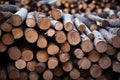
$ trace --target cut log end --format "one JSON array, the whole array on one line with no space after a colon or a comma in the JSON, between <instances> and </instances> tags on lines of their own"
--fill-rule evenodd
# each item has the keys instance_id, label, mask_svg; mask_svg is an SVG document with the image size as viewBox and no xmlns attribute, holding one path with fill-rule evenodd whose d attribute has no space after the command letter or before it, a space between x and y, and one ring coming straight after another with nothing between
<instances>
[{"instance_id":1,"label":"cut log end","mask_svg":"<svg viewBox=\"0 0 120 80\"><path fill-rule=\"evenodd\" d=\"M48 63L46 64L48 64L48 68L51 69L55 69L58 65L58 61L56 57L49 57Z\"/></svg>"},{"instance_id":2,"label":"cut log end","mask_svg":"<svg viewBox=\"0 0 120 80\"><path fill-rule=\"evenodd\" d=\"M15 60L15 64L16 68L20 69L24 69L26 66L26 62L24 60L20 59L19 58L16 62Z\"/></svg>"},{"instance_id":3,"label":"cut log end","mask_svg":"<svg viewBox=\"0 0 120 80\"><path fill-rule=\"evenodd\" d=\"M73 66L71 62L67 62L63 64L62 67L65 72L70 72L73 68Z\"/></svg>"},{"instance_id":4,"label":"cut log end","mask_svg":"<svg viewBox=\"0 0 120 80\"><path fill-rule=\"evenodd\" d=\"M69 74L71 78L72 79L78 79L80 76L80 71L74 68L73 70L72 68L72 72L71 70Z\"/></svg>"},{"instance_id":5,"label":"cut log end","mask_svg":"<svg viewBox=\"0 0 120 80\"><path fill-rule=\"evenodd\" d=\"M109 22L105 20L103 20L102 23L102 27L105 27L109 25Z\"/></svg>"},{"instance_id":6,"label":"cut log end","mask_svg":"<svg viewBox=\"0 0 120 80\"><path fill-rule=\"evenodd\" d=\"M93 31L98 29L97 25L95 24L93 24L90 26L90 30Z\"/></svg>"},{"instance_id":7,"label":"cut log end","mask_svg":"<svg viewBox=\"0 0 120 80\"><path fill-rule=\"evenodd\" d=\"M0 52L5 52L7 48L7 46L5 46L0 40Z\"/></svg>"},{"instance_id":8,"label":"cut log end","mask_svg":"<svg viewBox=\"0 0 120 80\"><path fill-rule=\"evenodd\" d=\"M89 39L93 40L94 39L94 35L95 34L91 33L87 35Z\"/></svg>"},{"instance_id":9,"label":"cut log end","mask_svg":"<svg viewBox=\"0 0 120 80\"><path fill-rule=\"evenodd\" d=\"M120 72L120 62L114 62L112 66L113 71L116 72Z\"/></svg>"},{"instance_id":10,"label":"cut log end","mask_svg":"<svg viewBox=\"0 0 120 80\"><path fill-rule=\"evenodd\" d=\"M6 22L5 21L2 25L1 23L1 30L2 30L6 32L10 32L12 29L12 25Z\"/></svg>"},{"instance_id":11,"label":"cut log end","mask_svg":"<svg viewBox=\"0 0 120 80\"><path fill-rule=\"evenodd\" d=\"M12 29L12 32L14 39L20 39L23 35L23 30L20 28L16 28Z\"/></svg>"},{"instance_id":12,"label":"cut log end","mask_svg":"<svg viewBox=\"0 0 120 80\"><path fill-rule=\"evenodd\" d=\"M26 66L27 70L31 71L35 71L35 67L37 64L37 62L35 61L30 61L26 63L28 64Z\"/></svg>"},{"instance_id":13,"label":"cut log end","mask_svg":"<svg viewBox=\"0 0 120 80\"><path fill-rule=\"evenodd\" d=\"M35 27L36 23L34 19L30 18L29 17L26 21L26 25L29 27Z\"/></svg>"},{"instance_id":14,"label":"cut log end","mask_svg":"<svg viewBox=\"0 0 120 80\"><path fill-rule=\"evenodd\" d=\"M58 30L62 30L63 28L63 24L61 22L57 22L55 25L55 29Z\"/></svg>"},{"instance_id":15,"label":"cut log end","mask_svg":"<svg viewBox=\"0 0 120 80\"><path fill-rule=\"evenodd\" d=\"M75 57L79 59L83 58L84 54L82 50L78 48L79 49L75 49L74 51L74 55L77 56Z\"/></svg>"},{"instance_id":16,"label":"cut log end","mask_svg":"<svg viewBox=\"0 0 120 80\"><path fill-rule=\"evenodd\" d=\"M101 41L96 44L96 49L99 53L103 53L107 51L107 43L103 41Z\"/></svg>"},{"instance_id":17,"label":"cut log end","mask_svg":"<svg viewBox=\"0 0 120 80\"><path fill-rule=\"evenodd\" d=\"M113 38L112 41L112 45L116 48L120 48L120 37L117 36Z\"/></svg>"},{"instance_id":18,"label":"cut log end","mask_svg":"<svg viewBox=\"0 0 120 80\"><path fill-rule=\"evenodd\" d=\"M55 33L55 30L51 28L49 28L47 32L44 34L47 35L49 37L53 37Z\"/></svg>"},{"instance_id":19,"label":"cut log end","mask_svg":"<svg viewBox=\"0 0 120 80\"><path fill-rule=\"evenodd\" d=\"M64 27L65 31L71 31L73 28L73 24L69 22L65 24Z\"/></svg>"},{"instance_id":20,"label":"cut log end","mask_svg":"<svg viewBox=\"0 0 120 80\"><path fill-rule=\"evenodd\" d=\"M37 45L39 48L43 48L47 47L47 39L44 37L40 36L38 40L37 41Z\"/></svg>"},{"instance_id":21,"label":"cut log end","mask_svg":"<svg viewBox=\"0 0 120 80\"><path fill-rule=\"evenodd\" d=\"M39 73L45 72L43 71L47 68L46 67L45 63L38 63L35 67L35 71L37 71Z\"/></svg>"},{"instance_id":22,"label":"cut log end","mask_svg":"<svg viewBox=\"0 0 120 80\"><path fill-rule=\"evenodd\" d=\"M61 44L61 51L65 53L69 52L70 50L70 44L68 42L64 42L66 43Z\"/></svg>"},{"instance_id":23,"label":"cut log end","mask_svg":"<svg viewBox=\"0 0 120 80\"><path fill-rule=\"evenodd\" d=\"M109 55L114 55L116 52L116 48L112 47L114 46L108 45L107 44L107 49L106 54Z\"/></svg>"},{"instance_id":24,"label":"cut log end","mask_svg":"<svg viewBox=\"0 0 120 80\"><path fill-rule=\"evenodd\" d=\"M52 80L53 76L53 74L50 70L46 70L43 74L43 78L46 80Z\"/></svg>"},{"instance_id":25,"label":"cut log end","mask_svg":"<svg viewBox=\"0 0 120 80\"><path fill-rule=\"evenodd\" d=\"M62 16L61 12L59 11L61 10L53 9L52 8L51 14L53 18L53 19L57 20L61 18Z\"/></svg>"},{"instance_id":26,"label":"cut log end","mask_svg":"<svg viewBox=\"0 0 120 80\"><path fill-rule=\"evenodd\" d=\"M14 26L16 26L16 27L21 25L22 23L22 18L18 15L12 15L10 19L11 24Z\"/></svg>"},{"instance_id":27,"label":"cut log end","mask_svg":"<svg viewBox=\"0 0 120 80\"><path fill-rule=\"evenodd\" d=\"M79 31L81 32L85 31L86 27L85 29L85 25L80 25L78 28Z\"/></svg>"}]
</instances>

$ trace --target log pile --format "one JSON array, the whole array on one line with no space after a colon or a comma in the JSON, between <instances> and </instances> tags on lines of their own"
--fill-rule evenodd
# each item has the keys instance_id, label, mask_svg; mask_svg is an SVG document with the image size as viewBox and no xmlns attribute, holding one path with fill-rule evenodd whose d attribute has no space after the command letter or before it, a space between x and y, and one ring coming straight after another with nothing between
<instances>
[{"instance_id":1,"label":"log pile","mask_svg":"<svg viewBox=\"0 0 120 80\"><path fill-rule=\"evenodd\" d=\"M114 80L112 79L119 80L120 78L120 21L120 7L117 3L117 1L111 0L113 1L105 0L99 1L91 0L93 1L82 0L78 1L74 0L57 0L59 1L51 0L46 1L44 0L15 0L14 6L10 4L6 1L0 1L1 5L0 6L0 60L0 80L40 80Z\"/></svg>"}]
</instances>

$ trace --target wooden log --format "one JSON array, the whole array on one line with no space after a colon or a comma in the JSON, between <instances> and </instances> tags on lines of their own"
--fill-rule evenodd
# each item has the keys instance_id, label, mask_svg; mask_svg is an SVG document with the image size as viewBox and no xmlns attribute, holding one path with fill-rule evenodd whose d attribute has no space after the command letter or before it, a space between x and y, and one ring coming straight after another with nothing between
<instances>
[{"instance_id":1,"label":"wooden log","mask_svg":"<svg viewBox=\"0 0 120 80\"><path fill-rule=\"evenodd\" d=\"M67 41L68 39L69 44L74 46L79 44L81 41L81 36L78 31L74 30L73 30L69 32L68 31L67 37Z\"/></svg>"},{"instance_id":2,"label":"wooden log","mask_svg":"<svg viewBox=\"0 0 120 80\"><path fill-rule=\"evenodd\" d=\"M26 10L28 9L23 8L19 9L19 11L18 11L14 14L11 16L10 21L13 26L20 26L25 19L27 15L28 11Z\"/></svg>"},{"instance_id":3,"label":"wooden log","mask_svg":"<svg viewBox=\"0 0 120 80\"><path fill-rule=\"evenodd\" d=\"M115 14L114 10L111 10L107 13L109 13L109 17L110 19L114 19L117 18Z\"/></svg>"},{"instance_id":4,"label":"wooden log","mask_svg":"<svg viewBox=\"0 0 120 80\"><path fill-rule=\"evenodd\" d=\"M43 36L41 35L40 35L37 41L37 46L40 48L46 48L48 43L47 39Z\"/></svg>"},{"instance_id":5,"label":"wooden log","mask_svg":"<svg viewBox=\"0 0 120 80\"><path fill-rule=\"evenodd\" d=\"M63 14L63 19L64 27L65 31L70 31L74 28L73 21L72 23L73 16L69 14Z\"/></svg>"},{"instance_id":6,"label":"wooden log","mask_svg":"<svg viewBox=\"0 0 120 80\"><path fill-rule=\"evenodd\" d=\"M61 43L60 44L65 42L67 38L66 39L66 34L62 31L57 31L55 35L55 39L57 43Z\"/></svg>"},{"instance_id":7,"label":"wooden log","mask_svg":"<svg viewBox=\"0 0 120 80\"><path fill-rule=\"evenodd\" d=\"M49 69L54 69L58 66L58 62L59 63L57 58L55 57L49 57L47 64Z\"/></svg>"},{"instance_id":8,"label":"wooden log","mask_svg":"<svg viewBox=\"0 0 120 80\"><path fill-rule=\"evenodd\" d=\"M28 80L28 73L29 72L24 71L20 72L20 80Z\"/></svg>"},{"instance_id":9,"label":"wooden log","mask_svg":"<svg viewBox=\"0 0 120 80\"><path fill-rule=\"evenodd\" d=\"M91 65L91 61L86 57L84 57L78 61L79 70L80 69L89 69Z\"/></svg>"},{"instance_id":10,"label":"wooden log","mask_svg":"<svg viewBox=\"0 0 120 80\"><path fill-rule=\"evenodd\" d=\"M1 68L0 71L0 80L6 80L7 78L7 73L5 69Z\"/></svg>"},{"instance_id":11,"label":"wooden log","mask_svg":"<svg viewBox=\"0 0 120 80\"><path fill-rule=\"evenodd\" d=\"M10 5L2 4L4 5L0 5L0 11L9 11L14 13L14 12L18 11L19 7L18 9L18 6L14 5Z\"/></svg>"},{"instance_id":12,"label":"wooden log","mask_svg":"<svg viewBox=\"0 0 120 80\"><path fill-rule=\"evenodd\" d=\"M16 46L12 46L14 47L10 47L8 50L8 54L11 60L17 60L21 57L21 53L20 49Z\"/></svg>"},{"instance_id":13,"label":"wooden log","mask_svg":"<svg viewBox=\"0 0 120 80\"><path fill-rule=\"evenodd\" d=\"M70 58L70 54L68 53L60 53L59 55L59 59L61 63L63 63L67 62Z\"/></svg>"},{"instance_id":14,"label":"wooden log","mask_svg":"<svg viewBox=\"0 0 120 80\"><path fill-rule=\"evenodd\" d=\"M115 18L117 19L107 19L108 22L110 27L120 27L120 18Z\"/></svg>"},{"instance_id":15,"label":"wooden log","mask_svg":"<svg viewBox=\"0 0 120 80\"><path fill-rule=\"evenodd\" d=\"M96 30L93 31L93 32L95 39L94 40L94 44L96 49L99 53L103 53L107 51L107 44L104 38L100 32Z\"/></svg>"},{"instance_id":16,"label":"wooden log","mask_svg":"<svg viewBox=\"0 0 120 80\"><path fill-rule=\"evenodd\" d=\"M107 47L107 49L106 54L111 56L116 54L116 48L115 48L112 46L108 44Z\"/></svg>"},{"instance_id":17,"label":"wooden log","mask_svg":"<svg viewBox=\"0 0 120 80\"><path fill-rule=\"evenodd\" d=\"M109 16L108 12L101 12L103 13L98 13L97 15L102 18L107 18Z\"/></svg>"},{"instance_id":18,"label":"wooden log","mask_svg":"<svg viewBox=\"0 0 120 80\"><path fill-rule=\"evenodd\" d=\"M55 20L51 20L51 24L55 29L56 30L62 30L63 28L63 24L59 21Z\"/></svg>"},{"instance_id":19,"label":"wooden log","mask_svg":"<svg viewBox=\"0 0 120 80\"><path fill-rule=\"evenodd\" d=\"M62 68L65 72L69 72L73 69L73 65L71 61L67 61L69 62L63 63Z\"/></svg>"},{"instance_id":20,"label":"wooden log","mask_svg":"<svg viewBox=\"0 0 120 80\"><path fill-rule=\"evenodd\" d=\"M97 78L101 76L102 74L102 70L97 64L93 64L90 69L90 74L93 78Z\"/></svg>"},{"instance_id":21,"label":"wooden log","mask_svg":"<svg viewBox=\"0 0 120 80\"><path fill-rule=\"evenodd\" d=\"M83 58L84 54L84 53L80 48L76 48L73 53L74 53L75 57L78 59L79 59Z\"/></svg>"},{"instance_id":22,"label":"wooden log","mask_svg":"<svg viewBox=\"0 0 120 80\"><path fill-rule=\"evenodd\" d=\"M54 75L57 77L61 77L63 74L64 73L62 68L58 66L54 69Z\"/></svg>"},{"instance_id":23,"label":"wooden log","mask_svg":"<svg viewBox=\"0 0 120 80\"><path fill-rule=\"evenodd\" d=\"M37 63L37 62L33 60L28 62L27 62L26 66L27 70L31 71L35 71Z\"/></svg>"},{"instance_id":24,"label":"wooden log","mask_svg":"<svg viewBox=\"0 0 120 80\"><path fill-rule=\"evenodd\" d=\"M24 33L23 32L22 28L13 28L12 30L12 34L14 38L14 39L18 39L22 38Z\"/></svg>"},{"instance_id":25,"label":"wooden log","mask_svg":"<svg viewBox=\"0 0 120 80\"><path fill-rule=\"evenodd\" d=\"M65 53L69 52L71 47L70 46L70 45L67 41L65 42L64 43L60 45L61 51Z\"/></svg>"},{"instance_id":26,"label":"wooden log","mask_svg":"<svg viewBox=\"0 0 120 80\"><path fill-rule=\"evenodd\" d=\"M29 12L26 19L26 25L29 27L35 27L36 23L34 15L35 15L34 12Z\"/></svg>"},{"instance_id":27,"label":"wooden log","mask_svg":"<svg viewBox=\"0 0 120 80\"><path fill-rule=\"evenodd\" d=\"M100 21L102 27L103 26L104 27L109 25L108 21L103 18L100 17L96 15L95 15L90 14L86 16L91 20L96 21Z\"/></svg>"},{"instance_id":28,"label":"wooden log","mask_svg":"<svg viewBox=\"0 0 120 80\"><path fill-rule=\"evenodd\" d=\"M15 68L16 67L11 64L10 63L7 67L8 75L9 79L18 80L20 79L20 74L19 70Z\"/></svg>"},{"instance_id":29,"label":"wooden log","mask_svg":"<svg viewBox=\"0 0 120 80\"><path fill-rule=\"evenodd\" d=\"M60 20L58 19L62 18L63 15L62 10L58 9L52 9L51 14L52 18L56 20Z\"/></svg>"},{"instance_id":30,"label":"wooden log","mask_svg":"<svg viewBox=\"0 0 120 80\"><path fill-rule=\"evenodd\" d=\"M46 80L52 80L53 78L53 72L50 70L48 69L44 71L43 75L43 79Z\"/></svg>"},{"instance_id":31,"label":"wooden log","mask_svg":"<svg viewBox=\"0 0 120 80\"><path fill-rule=\"evenodd\" d=\"M99 30L100 32L104 37L107 41L109 43L113 45L113 47L118 48L120 47L120 37L117 36L111 33L104 29L101 29Z\"/></svg>"},{"instance_id":32,"label":"wooden log","mask_svg":"<svg viewBox=\"0 0 120 80\"><path fill-rule=\"evenodd\" d=\"M80 45L82 50L87 53L93 50L93 44L91 40L83 33L81 34L82 40L82 41Z\"/></svg>"},{"instance_id":33,"label":"wooden log","mask_svg":"<svg viewBox=\"0 0 120 80\"><path fill-rule=\"evenodd\" d=\"M19 59L15 61L15 65L17 69L24 69L26 67L26 63L23 59Z\"/></svg>"},{"instance_id":34,"label":"wooden log","mask_svg":"<svg viewBox=\"0 0 120 80\"><path fill-rule=\"evenodd\" d=\"M71 78L72 79L78 79L80 76L80 71L78 69L74 68L73 67L72 71L70 71L69 75Z\"/></svg>"},{"instance_id":35,"label":"wooden log","mask_svg":"<svg viewBox=\"0 0 120 80\"><path fill-rule=\"evenodd\" d=\"M35 43L36 42L38 38L38 34L36 30L32 28L27 28L25 31L24 35L26 40L30 43Z\"/></svg>"},{"instance_id":36,"label":"wooden log","mask_svg":"<svg viewBox=\"0 0 120 80\"><path fill-rule=\"evenodd\" d=\"M11 17L12 13L10 12L0 12L0 20L5 20Z\"/></svg>"},{"instance_id":37,"label":"wooden log","mask_svg":"<svg viewBox=\"0 0 120 80\"><path fill-rule=\"evenodd\" d=\"M107 27L106 29L113 34L118 35L116 36L120 36L120 28L115 28Z\"/></svg>"},{"instance_id":38,"label":"wooden log","mask_svg":"<svg viewBox=\"0 0 120 80\"><path fill-rule=\"evenodd\" d=\"M50 28L46 31L45 35L49 37L53 37L55 34L55 30L52 28Z\"/></svg>"},{"instance_id":39,"label":"wooden log","mask_svg":"<svg viewBox=\"0 0 120 80\"><path fill-rule=\"evenodd\" d=\"M112 66L112 70L115 72L118 72L119 74L120 70L120 62L114 61L116 62L113 62Z\"/></svg>"},{"instance_id":40,"label":"wooden log","mask_svg":"<svg viewBox=\"0 0 120 80\"><path fill-rule=\"evenodd\" d=\"M74 24L75 24L77 29L79 29L77 30L81 32L85 31L85 25L81 22L83 21L81 21L77 18L74 19Z\"/></svg>"},{"instance_id":41,"label":"wooden log","mask_svg":"<svg viewBox=\"0 0 120 80\"><path fill-rule=\"evenodd\" d=\"M29 80L39 80L39 74L38 76L37 72L33 72L35 71L29 73Z\"/></svg>"},{"instance_id":42,"label":"wooden log","mask_svg":"<svg viewBox=\"0 0 120 80\"><path fill-rule=\"evenodd\" d=\"M2 23L0 27L2 31L7 32L8 32L12 31L12 27L13 28L11 24L10 23L9 18L8 20Z\"/></svg>"},{"instance_id":43,"label":"wooden log","mask_svg":"<svg viewBox=\"0 0 120 80\"><path fill-rule=\"evenodd\" d=\"M92 62L98 62L100 58L100 56L99 52L95 51L97 50L92 50L88 55L88 59Z\"/></svg>"},{"instance_id":44,"label":"wooden log","mask_svg":"<svg viewBox=\"0 0 120 80\"><path fill-rule=\"evenodd\" d=\"M110 67L111 65L111 61L110 56L109 58L106 54L105 56L103 56L99 59L98 63L99 65L102 69L106 69Z\"/></svg>"},{"instance_id":45,"label":"wooden log","mask_svg":"<svg viewBox=\"0 0 120 80\"><path fill-rule=\"evenodd\" d=\"M120 50L117 54L117 60L120 61Z\"/></svg>"},{"instance_id":46,"label":"wooden log","mask_svg":"<svg viewBox=\"0 0 120 80\"><path fill-rule=\"evenodd\" d=\"M37 65L35 67L35 71L37 71L39 73L43 73L44 72L46 68L46 64L44 63L37 63Z\"/></svg>"},{"instance_id":47,"label":"wooden log","mask_svg":"<svg viewBox=\"0 0 120 80\"><path fill-rule=\"evenodd\" d=\"M7 50L7 46L2 43L4 42L0 41L0 52L5 52Z\"/></svg>"},{"instance_id":48,"label":"wooden log","mask_svg":"<svg viewBox=\"0 0 120 80\"><path fill-rule=\"evenodd\" d=\"M48 60L48 54L46 50L39 50L38 52L37 50L36 57L39 62L47 62Z\"/></svg>"},{"instance_id":49,"label":"wooden log","mask_svg":"<svg viewBox=\"0 0 120 80\"><path fill-rule=\"evenodd\" d=\"M54 44L55 43L50 43L47 48L47 51L49 55L56 55L59 51L59 49L58 45Z\"/></svg>"}]
</instances>

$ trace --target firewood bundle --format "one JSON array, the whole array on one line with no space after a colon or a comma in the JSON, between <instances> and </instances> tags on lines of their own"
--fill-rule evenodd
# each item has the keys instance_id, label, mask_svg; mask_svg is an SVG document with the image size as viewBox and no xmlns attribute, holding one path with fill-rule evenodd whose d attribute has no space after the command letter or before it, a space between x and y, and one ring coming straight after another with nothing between
<instances>
[{"instance_id":1,"label":"firewood bundle","mask_svg":"<svg viewBox=\"0 0 120 80\"><path fill-rule=\"evenodd\" d=\"M109 0L104 0L100 3L95 1L89 2L86 1L64 0L56 2L53 0L49 1L41 0L43 1L25 0L16 0L16 5L1 4L0 7L0 65L0 80L114 80L112 79L119 80L120 78L120 21L120 12L118 7L116 10L110 9L108 4ZM104 4L107 6L104 11L101 11ZM107 7L111 10L106 10ZM98 10L95 13L94 9ZM115 2L114 0L111 4ZM30 6L33 6L31 9ZM112 6L115 7L115 5ZM24 6L29 6L29 7Z\"/></svg>"}]
</instances>

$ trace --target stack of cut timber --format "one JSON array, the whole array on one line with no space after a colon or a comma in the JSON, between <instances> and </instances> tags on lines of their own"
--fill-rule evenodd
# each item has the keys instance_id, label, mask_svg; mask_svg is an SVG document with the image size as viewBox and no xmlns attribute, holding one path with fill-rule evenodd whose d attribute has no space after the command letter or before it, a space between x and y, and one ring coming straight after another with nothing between
<instances>
[{"instance_id":1,"label":"stack of cut timber","mask_svg":"<svg viewBox=\"0 0 120 80\"><path fill-rule=\"evenodd\" d=\"M33 3L30 2L30 0L23 0L17 1L15 5L8 5L10 4L0 5L0 19L1 23L0 24L0 80L114 80L112 79L119 80L120 78L119 76L120 72L120 12L118 7L116 10L111 9L109 5L110 5L116 1L111 1L105 0L97 2L93 0L90 2L85 0L85 1L64 0L56 2L54 0L46 1L42 0L38 1L31 0ZM102 8L105 4L106 6L103 11ZM80 13L78 10L84 11ZM115 5L112 6L115 8ZM106 3L110 2L110 4ZM33 8L30 7L33 6Z\"/></svg>"}]
</instances>

